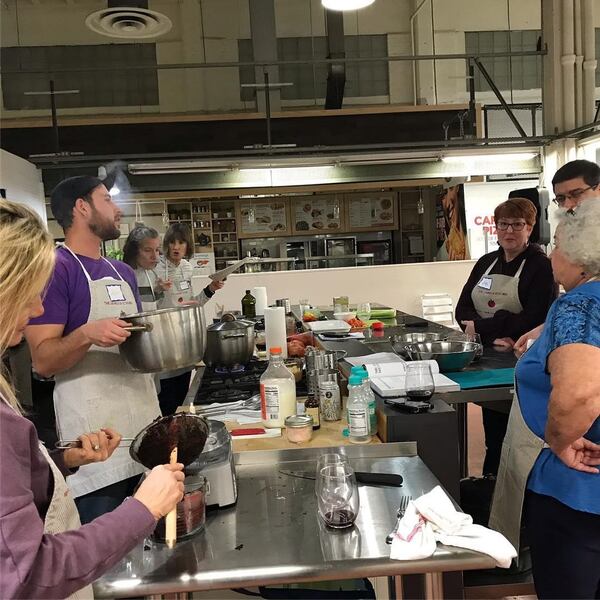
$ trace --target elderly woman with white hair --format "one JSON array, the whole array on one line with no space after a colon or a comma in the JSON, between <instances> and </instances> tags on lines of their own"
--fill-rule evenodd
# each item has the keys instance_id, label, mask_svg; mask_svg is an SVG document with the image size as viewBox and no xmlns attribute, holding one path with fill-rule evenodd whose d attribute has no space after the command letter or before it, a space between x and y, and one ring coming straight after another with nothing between
<instances>
[{"instance_id":1,"label":"elderly woman with white hair","mask_svg":"<svg viewBox=\"0 0 600 600\"><path fill-rule=\"evenodd\" d=\"M600 202L583 203L574 212L561 214L551 258L555 279L567 291L551 306L542 334L518 362L516 369L516 394L504 443L489 526L505 534L518 548L522 512L525 508L524 524L531 551L535 587L539 598L600 598L600 416Z\"/></svg>"}]
</instances>

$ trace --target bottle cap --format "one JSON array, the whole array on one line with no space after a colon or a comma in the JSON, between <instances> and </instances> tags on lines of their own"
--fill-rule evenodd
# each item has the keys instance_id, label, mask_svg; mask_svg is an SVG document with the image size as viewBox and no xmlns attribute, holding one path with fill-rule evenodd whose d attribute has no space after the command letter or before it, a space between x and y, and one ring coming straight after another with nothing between
<instances>
[{"instance_id":1,"label":"bottle cap","mask_svg":"<svg viewBox=\"0 0 600 600\"><path fill-rule=\"evenodd\" d=\"M352 366L350 371L351 375L360 373L364 370L362 366L358 365L359 366Z\"/></svg>"},{"instance_id":2,"label":"bottle cap","mask_svg":"<svg viewBox=\"0 0 600 600\"><path fill-rule=\"evenodd\" d=\"M361 375L357 374L353 374L348 378L348 383L351 385L361 385L362 383L362 379Z\"/></svg>"},{"instance_id":3,"label":"bottle cap","mask_svg":"<svg viewBox=\"0 0 600 600\"><path fill-rule=\"evenodd\" d=\"M282 351L281 347L273 347L269 348L269 353L272 354L281 354L282 352Z\"/></svg>"},{"instance_id":4,"label":"bottle cap","mask_svg":"<svg viewBox=\"0 0 600 600\"><path fill-rule=\"evenodd\" d=\"M379 321L374 321L371 326L374 331L380 331L384 329L384 325L383 323Z\"/></svg>"},{"instance_id":5,"label":"bottle cap","mask_svg":"<svg viewBox=\"0 0 600 600\"><path fill-rule=\"evenodd\" d=\"M248 290L250 289L246 290L246 294L250 294L250 290Z\"/></svg>"}]
</instances>

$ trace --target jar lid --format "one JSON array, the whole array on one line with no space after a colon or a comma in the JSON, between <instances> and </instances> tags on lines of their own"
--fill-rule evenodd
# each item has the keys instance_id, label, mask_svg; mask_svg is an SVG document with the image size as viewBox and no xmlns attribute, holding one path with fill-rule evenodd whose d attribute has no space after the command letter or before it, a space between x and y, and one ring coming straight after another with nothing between
<instances>
[{"instance_id":1,"label":"jar lid","mask_svg":"<svg viewBox=\"0 0 600 600\"><path fill-rule=\"evenodd\" d=\"M292 415L285 418L285 427L296 428L300 428L309 426L312 427L313 425L313 420L312 416L308 415Z\"/></svg>"}]
</instances>

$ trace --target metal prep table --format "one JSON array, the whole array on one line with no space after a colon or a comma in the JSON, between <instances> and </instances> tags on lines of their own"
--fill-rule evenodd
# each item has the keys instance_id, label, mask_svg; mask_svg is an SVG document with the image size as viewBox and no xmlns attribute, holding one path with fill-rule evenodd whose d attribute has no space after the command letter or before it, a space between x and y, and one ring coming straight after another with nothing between
<instances>
[{"instance_id":1,"label":"metal prep table","mask_svg":"<svg viewBox=\"0 0 600 600\"><path fill-rule=\"evenodd\" d=\"M129 597L264 585L384 576L423 575L425 598L444 598L442 574L446 572L492 568L494 564L492 557L472 551L439 545L434 555L426 559L401 561L389 560L390 547L384 540L393 526L400 496L406 494L416 497L432 489L439 482L416 454L416 443L404 442L330 449L345 453L354 469L402 474L405 482L401 488L360 486L360 511L355 525L345 530L332 530L325 527L318 517L313 481L305 476L314 472L317 458L324 450L316 448L248 452L235 455L239 492L237 506L208 513L205 530L171 550L161 544L140 545L94 584L95 597ZM396 577L396 597L402 598L402 577Z\"/></svg>"}]
</instances>

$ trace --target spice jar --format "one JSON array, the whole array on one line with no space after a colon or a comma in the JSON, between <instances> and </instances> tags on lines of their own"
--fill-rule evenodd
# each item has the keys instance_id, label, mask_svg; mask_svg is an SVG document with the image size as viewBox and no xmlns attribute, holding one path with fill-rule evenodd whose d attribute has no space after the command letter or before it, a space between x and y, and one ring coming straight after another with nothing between
<instances>
[{"instance_id":1,"label":"spice jar","mask_svg":"<svg viewBox=\"0 0 600 600\"><path fill-rule=\"evenodd\" d=\"M302 443L310 441L312 437L313 425L313 418L308 415L290 415L285 420L286 434L289 441L293 443Z\"/></svg>"}]
</instances>

